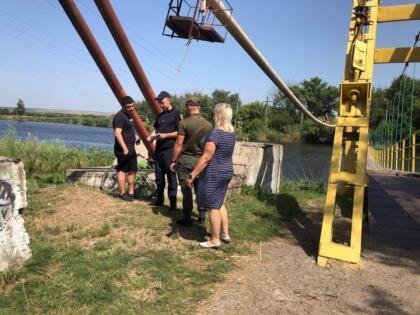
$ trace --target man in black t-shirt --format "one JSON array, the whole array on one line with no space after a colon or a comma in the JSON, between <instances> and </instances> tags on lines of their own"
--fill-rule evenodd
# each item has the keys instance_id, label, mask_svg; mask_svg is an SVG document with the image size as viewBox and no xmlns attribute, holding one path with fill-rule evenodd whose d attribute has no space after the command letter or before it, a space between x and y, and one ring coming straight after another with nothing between
<instances>
[{"instance_id":1,"label":"man in black t-shirt","mask_svg":"<svg viewBox=\"0 0 420 315\"><path fill-rule=\"evenodd\" d=\"M156 205L163 205L164 199L165 174L168 182L168 195L170 202L170 210L176 210L177 180L175 172L170 169L174 145L177 134L178 125L180 120L180 113L176 108L172 106L169 92L163 91L158 94L156 99L163 110L157 117L154 124L154 130L147 139L150 141L156 140L156 162L155 170L157 190L157 194Z\"/></svg>"},{"instance_id":2,"label":"man in black t-shirt","mask_svg":"<svg viewBox=\"0 0 420 315\"><path fill-rule=\"evenodd\" d=\"M135 174L137 170L137 158L135 148L136 137L134 123L130 115L130 114L134 109L134 101L129 95L122 98L122 104L123 108L116 114L113 120L113 125L115 138L114 151L118 163L116 169L118 173L117 177L119 189L119 198L126 201L133 201L134 197L134 186ZM126 195L126 179L128 183L128 192Z\"/></svg>"}]
</instances>

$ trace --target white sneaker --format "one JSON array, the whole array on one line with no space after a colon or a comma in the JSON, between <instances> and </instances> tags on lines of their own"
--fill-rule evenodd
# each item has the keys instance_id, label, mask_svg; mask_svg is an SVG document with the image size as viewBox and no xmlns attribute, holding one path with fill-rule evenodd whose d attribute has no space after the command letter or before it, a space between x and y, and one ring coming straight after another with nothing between
<instances>
[{"instance_id":1,"label":"white sneaker","mask_svg":"<svg viewBox=\"0 0 420 315\"><path fill-rule=\"evenodd\" d=\"M207 242L202 242L198 243L199 246L203 248L212 248L216 249L220 247L221 245L220 241L216 243L212 243L211 241L205 241Z\"/></svg>"}]
</instances>

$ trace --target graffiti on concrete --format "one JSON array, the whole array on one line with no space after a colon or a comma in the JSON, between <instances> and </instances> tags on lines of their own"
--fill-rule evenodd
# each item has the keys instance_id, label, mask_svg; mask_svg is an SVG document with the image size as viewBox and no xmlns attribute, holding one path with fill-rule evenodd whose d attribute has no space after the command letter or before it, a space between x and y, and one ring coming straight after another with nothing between
<instances>
[{"instance_id":1,"label":"graffiti on concrete","mask_svg":"<svg viewBox=\"0 0 420 315\"><path fill-rule=\"evenodd\" d=\"M13 208L13 204L15 200L15 194L14 194L11 186L8 182L1 180L0 181L0 231L2 230L5 222L12 212Z\"/></svg>"}]
</instances>

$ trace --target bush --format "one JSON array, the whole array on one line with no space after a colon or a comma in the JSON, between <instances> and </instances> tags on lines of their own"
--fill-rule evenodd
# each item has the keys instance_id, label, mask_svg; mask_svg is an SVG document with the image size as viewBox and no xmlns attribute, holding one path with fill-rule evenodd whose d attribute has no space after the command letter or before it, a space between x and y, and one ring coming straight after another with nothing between
<instances>
[{"instance_id":1,"label":"bush","mask_svg":"<svg viewBox=\"0 0 420 315\"><path fill-rule=\"evenodd\" d=\"M282 142L284 138L284 134L282 132L272 129L267 129L265 133L266 140L267 140L270 142L278 143Z\"/></svg>"},{"instance_id":2,"label":"bush","mask_svg":"<svg viewBox=\"0 0 420 315\"><path fill-rule=\"evenodd\" d=\"M21 160L24 164L25 170L29 179L34 179L39 183L50 183L57 184L65 182L65 170L71 168L78 168L105 165L111 165L114 157L109 153L96 148L87 150L76 148L71 148L64 145L57 140L51 142L43 141L38 141L32 138L28 138L24 140L17 140L16 136L13 132L9 132L5 137L0 139L0 155Z\"/></svg>"}]
</instances>

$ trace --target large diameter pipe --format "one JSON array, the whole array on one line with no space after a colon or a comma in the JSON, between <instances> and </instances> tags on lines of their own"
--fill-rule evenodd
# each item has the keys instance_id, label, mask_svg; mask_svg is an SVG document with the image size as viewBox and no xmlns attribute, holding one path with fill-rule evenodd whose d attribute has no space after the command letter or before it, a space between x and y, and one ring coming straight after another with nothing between
<instances>
[{"instance_id":1,"label":"large diameter pipe","mask_svg":"<svg viewBox=\"0 0 420 315\"><path fill-rule=\"evenodd\" d=\"M153 113L156 117L162 110L156 100L156 96L137 58L133 48L130 43L118 18L109 0L95 0L95 3L101 14L116 43L140 89Z\"/></svg>"},{"instance_id":2,"label":"large diameter pipe","mask_svg":"<svg viewBox=\"0 0 420 315\"><path fill-rule=\"evenodd\" d=\"M123 97L127 95L107 60L104 54L84 19L73 0L59 0L60 3L85 45L97 65L111 89L120 104ZM137 131L150 154L154 154L155 149L153 144L147 141L148 133L140 117L135 110L131 114Z\"/></svg>"},{"instance_id":3,"label":"large diameter pipe","mask_svg":"<svg viewBox=\"0 0 420 315\"><path fill-rule=\"evenodd\" d=\"M320 120L313 115L300 101L288 87L251 40L243 30L224 5L221 0L207 0L207 4L212 12L241 46L271 80L284 94L288 98L303 112L311 119L317 123L327 127L335 127L335 125L329 124Z\"/></svg>"}]
</instances>

